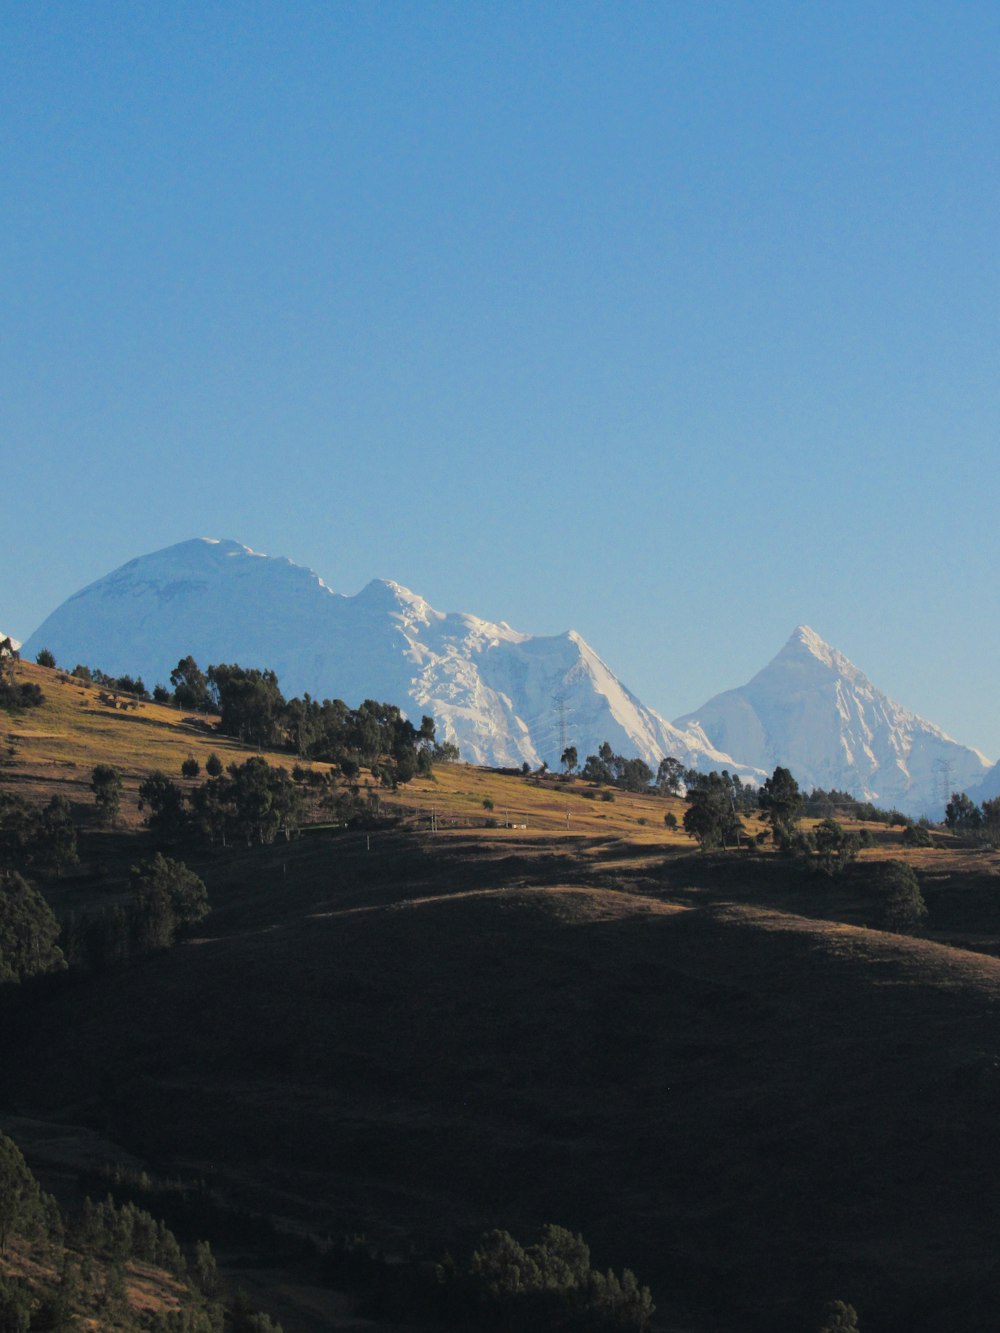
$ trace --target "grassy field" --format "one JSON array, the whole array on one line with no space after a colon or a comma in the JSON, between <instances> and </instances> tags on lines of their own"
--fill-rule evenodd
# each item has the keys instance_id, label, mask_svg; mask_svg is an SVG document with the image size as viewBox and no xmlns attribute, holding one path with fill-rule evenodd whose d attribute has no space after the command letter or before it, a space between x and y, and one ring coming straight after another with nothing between
<instances>
[{"instance_id":1,"label":"grassy field","mask_svg":"<svg viewBox=\"0 0 1000 1333\"><path fill-rule=\"evenodd\" d=\"M380 799L401 817L391 829L318 831L265 848L174 848L207 882L213 910L193 940L117 972L66 978L9 1003L0 1030L0 1109L26 1127L40 1160L73 1133L169 1172L207 1179L227 1197L319 1234L362 1231L398 1252L464 1252L485 1227L506 1226L525 1236L548 1220L584 1231L601 1266L629 1264L654 1289L662 1330L810 1330L823 1300L852 1300L868 1333L993 1329L1000 1298L994 1240L1000 1207L1000 1178L992 1149L1000 1094L1000 872L996 855L943 845L911 852L881 826L858 871L830 881L775 853L703 855L662 820L684 803L618 793L608 802L580 781L512 777L455 763ZM36 798L63 789L87 818L89 769L98 760L120 764L133 788L150 767L177 774L184 757L244 757L194 720L148 704L125 714L41 668L23 667L48 695L44 708L3 722L14 745L1 777ZM44 886L61 911L122 890L117 869L151 846L134 811L120 830L84 833L82 868ZM932 912L922 939L871 930L874 909L864 865L892 855L917 866ZM295 1314L291 1280L277 1271L270 1281L289 1331L317 1328L315 1317ZM111 870L95 882L93 860Z\"/></svg>"}]
</instances>

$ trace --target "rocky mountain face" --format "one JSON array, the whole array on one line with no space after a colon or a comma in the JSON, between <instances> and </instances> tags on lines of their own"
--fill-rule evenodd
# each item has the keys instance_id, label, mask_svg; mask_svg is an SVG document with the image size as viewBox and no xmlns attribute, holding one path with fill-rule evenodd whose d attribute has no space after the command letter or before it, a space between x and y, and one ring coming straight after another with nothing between
<instances>
[{"instance_id":1,"label":"rocky mountain face","mask_svg":"<svg viewBox=\"0 0 1000 1333\"><path fill-rule=\"evenodd\" d=\"M674 721L678 728L700 727L712 745L739 756L742 763L771 771L779 764L790 769L802 788L839 788L885 807L895 807L913 815L941 813L949 790L971 790L986 774L989 762L976 750L961 744L880 692L856 666L808 627L800 625L774 659L744 686L717 695L700 708Z\"/></svg>"},{"instance_id":2,"label":"rocky mountain face","mask_svg":"<svg viewBox=\"0 0 1000 1333\"><path fill-rule=\"evenodd\" d=\"M466 614L444 614L398 583L374 580L353 597L334 592L313 572L287 559L263 556L236 542L196 539L135 559L69 598L25 641L26 656L47 646L62 666L83 663L112 674L141 675L147 687L164 682L181 657L190 654L202 665L230 663L274 669L286 698L307 692L316 698L340 698L354 707L368 696L397 704L416 721L426 712L436 718L438 739L456 742L465 761L505 766L544 761L557 768L564 746L575 745L581 760L607 740L616 752L642 758L654 768L667 753L703 770L726 767L746 778L760 776L713 747L697 726L678 728L642 704L575 631L539 638Z\"/></svg>"}]
</instances>

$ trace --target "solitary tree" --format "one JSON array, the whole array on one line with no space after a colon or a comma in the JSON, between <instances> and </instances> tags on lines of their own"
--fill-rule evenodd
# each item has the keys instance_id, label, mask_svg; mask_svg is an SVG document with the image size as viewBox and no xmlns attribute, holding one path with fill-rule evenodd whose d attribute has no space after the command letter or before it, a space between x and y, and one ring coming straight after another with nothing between
<instances>
[{"instance_id":1,"label":"solitary tree","mask_svg":"<svg viewBox=\"0 0 1000 1333\"><path fill-rule=\"evenodd\" d=\"M904 933L919 927L927 919L927 910L916 874L910 866L898 860L890 860L880 865L877 883L877 890L880 901L880 924L887 930Z\"/></svg>"},{"instance_id":2,"label":"solitary tree","mask_svg":"<svg viewBox=\"0 0 1000 1333\"><path fill-rule=\"evenodd\" d=\"M112 826L119 816L123 783L119 770L110 764L100 763L93 768L90 785L98 809L100 821L104 826Z\"/></svg>"},{"instance_id":3,"label":"solitary tree","mask_svg":"<svg viewBox=\"0 0 1000 1333\"><path fill-rule=\"evenodd\" d=\"M197 923L209 914L209 906L206 888L202 880L182 862L165 857L158 853L153 858L131 868L130 881L138 900L153 904L158 898L163 909L163 916L169 919L169 937L165 942L170 944L177 929Z\"/></svg>"},{"instance_id":4,"label":"solitary tree","mask_svg":"<svg viewBox=\"0 0 1000 1333\"><path fill-rule=\"evenodd\" d=\"M146 820L148 827L170 841L183 837L189 826L188 817L180 787L161 771L155 770L140 784L138 791L138 807L140 811L150 809Z\"/></svg>"},{"instance_id":5,"label":"solitary tree","mask_svg":"<svg viewBox=\"0 0 1000 1333\"><path fill-rule=\"evenodd\" d=\"M174 698L178 708L204 711L212 705L207 679L192 656L189 655L179 661L176 668L170 673L170 681L174 688Z\"/></svg>"},{"instance_id":6,"label":"solitary tree","mask_svg":"<svg viewBox=\"0 0 1000 1333\"><path fill-rule=\"evenodd\" d=\"M789 844L794 833L803 807L803 799L797 782L788 769L778 765L770 778L766 779L759 793L759 805L771 827L775 842L785 846Z\"/></svg>"},{"instance_id":7,"label":"solitary tree","mask_svg":"<svg viewBox=\"0 0 1000 1333\"><path fill-rule=\"evenodd\" d=\"M688 806L683 819L684 831L698 840L702 850L720 846L726 847L731 843L738 844L742 825L733 808L731 788L725 777L716 771L704 776L699 786L689 788L686 798Z\"/></svg>"},{"instance_id":8,"label":"solitary tree","mask_svg":"<svg viewBox=\"0 0 1000 1333\"><path fill-rule=\"evenodd\" d=\"M857 1313L853 1305L837 1300L828 1303L823 1312L822 1324L816 1333L858 1333Z\"/></svg>"},{"instance_id":9,"label":"solitary tree","mask_svg":"<svg viewBox=\"0 0 1000 1333\"><path fill-rule=\"evenodd\" d=\"M661 760L657 770L656 781L657 788L661 794L678 795L680 792L684 774L684 766L681 761L671 756L666 756Z\"/></svg>"},{"instance_id":10,"label":"solitary tree","mask_svg":"<svg viewBox=\"0 0 1000 1333\"><path fill-rule=\"evenodd\" d=\"M1000 795L990 800L985 800L982 804L982 839L988 845L994 847L1000 845Z\"/></svg>"},{"instance_id":11,"label":"solitary tree","mask_svg":"<svg viewBox=\"0 0 1000 1333\"><path fill-rule=\"evenodd\" d=\"M578 765L578 753L575 746L571 745L565 748L561 756L560 762L566 770L567 774L571 773Z\"/></svg>"},{"instance_id":12,"label":"solitary tree","mask_svg":"<svg viewBox=\"0 0 1000 1333\"><path fill-rule=\"evenodd\" d=\"M825 873L832 876L840 873L846 865L854 861L860 849L860 837L855 833L849 832L835 819L829 818L822 821L816 826L813 835L820 867Z\"/></svg>"},{"instance_id":13,"label":"solitary tree","mask_svg":"<svg viewBox=\"0 0 1000 1333\"><path fill-rule=\"evenodd\" d=\"M944 822L949 829L954 832L966 832L978 830L982 823L982 812L966 793L953 792L945 811Z\"/></svg>"}]
</instances>

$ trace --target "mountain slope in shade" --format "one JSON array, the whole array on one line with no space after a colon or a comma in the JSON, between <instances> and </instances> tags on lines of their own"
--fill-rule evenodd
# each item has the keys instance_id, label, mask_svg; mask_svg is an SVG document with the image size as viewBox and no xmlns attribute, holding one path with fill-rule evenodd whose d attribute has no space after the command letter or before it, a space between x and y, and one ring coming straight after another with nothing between
<instances>
[{"instance_id":1,"label":"mountain slope in shade","mask_svg":"<svg viewBox=\"0 0 1000 1333\"><path fill-rule=\"evenodd\" d=\"M727 767L747 777L756 776L711 746L697 727L683 732L646 707L620 683L599 656L575 632L536 638L468 614L444 614L398 583L374 580L353 597L333 592L315 573L286 559L263 556L236 542L196 539L135 559L74 595L45 620L25 644L26 653L47 645L62 666L81 662L112 674L141 675L147 686L166 681L180 658L191 653L201 666L224 663L273 668L286 696L338 697L354 707L368 696L395 703L414 719L427 712L436 719L439 739L455 741L467 761L503 765L558 763L564 744L575 744L581 760L607 740L616 752L644 758L653 768L666 753L702 769Z\"/></svg>"},{"instance_id":2,"label":"mountain slope in shade","mask_svg":"<svg viewBox=\"0 0 1000 1333\"><path fill-rule=\"evenodd\" d=\"M968 789L968 795L977 803L981 803L985 800L991 800L1000 795L1000 762L997 762L977 784ZM961 788L953 788L953 790L961 790Z\"/></svg>"},{"instance_id":3,"label":"mountain slope in shade","mask_svg":"<svg viewBox=\"0 0 1000 1333\"><path fill-rule=\"evenodd\" d=\"M844 789L884 807L894 806L911 814L938 813L943 809L942 791L968 789L981 781L989 764L982 754L951 739L941 729L910 712L881 692L858 668L807 626L799 626L776 657L745 686L718 694L699 709L674 721L679 729L699 725L714 746L738 755L743 763L771 771L779 764L790 769L805 790L815 787Z\"/></svg>"}]
</instances>

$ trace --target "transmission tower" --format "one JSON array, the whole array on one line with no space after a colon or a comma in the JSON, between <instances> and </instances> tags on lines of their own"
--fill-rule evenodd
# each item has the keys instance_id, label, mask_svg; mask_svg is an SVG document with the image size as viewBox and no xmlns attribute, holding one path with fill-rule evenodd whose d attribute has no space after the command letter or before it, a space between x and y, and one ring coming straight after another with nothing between
<instances>
[{"instance_id":1,"label":"transmission tower","mask_svg":"<svg viewBox=\"0 0 1000 1333\"><path fill-rule=\"evenodd\" d=\"M560 757L569 746L569 719L571 712L568 706L568 700L565 693L559 692L553 696L553 704L556 710L559 739L559 751Z\"/></svg>"},{"instance_id":2,"label":"transmission tower","mask_svg":"<svg viewBox=\"0 0 1000 1333\"><path fill-rule=\"evenodd\" d=\"M950 799L953 788L953 775L954 767L953 762L943 757L936 760L934 766L937 781L938 795L942 810L946 807Z\"/></svg>"}]
</instances>

